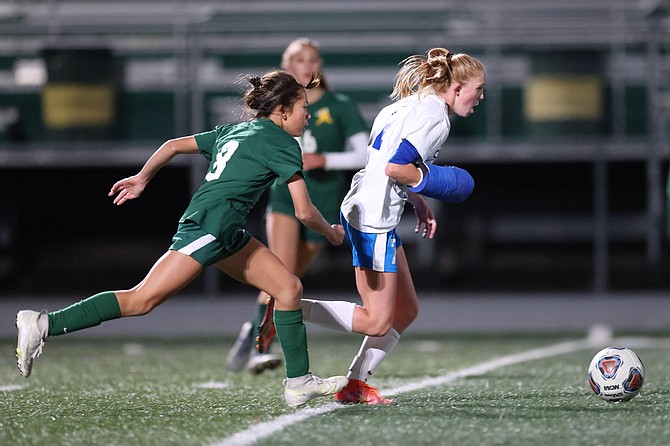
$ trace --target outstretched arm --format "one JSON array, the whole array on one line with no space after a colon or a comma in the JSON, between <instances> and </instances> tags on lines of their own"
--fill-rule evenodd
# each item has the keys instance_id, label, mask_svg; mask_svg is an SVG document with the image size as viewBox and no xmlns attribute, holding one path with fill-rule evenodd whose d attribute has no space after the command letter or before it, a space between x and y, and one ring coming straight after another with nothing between
<instances>
[{"instance_id":1,"label":"outstretched arm","mask_svg":"<svg viewBox=\"0 0 670 446\"><path fill-rule=\"evenodd\" d=\"M142 194L146 186L156 173L174 157L178 154L198 153L198 147L194 136L188 136L169 140L162 144L152 155L147 161L138 174L123 179L116 182L109 191L108 196L118 195L114 198L113 203L119 206L129 200L137 198Z\"/></svg>"},{"instance_id":2,"label":"outstretched arm","mask_svg":"<svg viewBox=\"0 0 670 446\"><path fill-rule=\"evenodd\" d=\"M303 224L309 228L325 236L332 245L340 245L344 237L344 232L342 226L338 224L331 224L326 221L316 207L312 203L304 180L302 176L296 173L287 182L294 206L296 218Z\"/></svg>"}]
</instances>

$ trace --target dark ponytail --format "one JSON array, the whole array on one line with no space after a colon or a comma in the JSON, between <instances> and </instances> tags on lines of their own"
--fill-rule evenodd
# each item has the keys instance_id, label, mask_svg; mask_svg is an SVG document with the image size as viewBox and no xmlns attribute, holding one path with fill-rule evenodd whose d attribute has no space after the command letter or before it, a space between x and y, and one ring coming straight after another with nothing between
<instances>
[{"instance_id":1,"label":"dark ponytail","mask_svg":"<svg viewBox=\"0 0 670 446\"><path fill-rule=\"evenodd\" d=\"M297 82L294 76L287 72L282 70L276 70L267 73L261 76L255 75L246 76L248 81L252 87L245 92L243 99L245 109L249 114L255 118L264 118L269 117L278 105L288 109L292 108L293 104L301 97L301 93L306 89L314 88L319 85L319 78L312 77L308 85L304 86Z\"/></svg>"}]
</instances>

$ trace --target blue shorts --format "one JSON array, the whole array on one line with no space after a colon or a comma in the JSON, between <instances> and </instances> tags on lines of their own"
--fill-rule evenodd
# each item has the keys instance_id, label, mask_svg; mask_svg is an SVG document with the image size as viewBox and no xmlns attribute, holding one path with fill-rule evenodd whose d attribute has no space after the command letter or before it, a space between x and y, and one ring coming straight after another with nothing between
<instances>
[{"instance_id":1,"label":"blue shorts","mask_svg":"<svg viewBox=\"0 0 670 446\"><path fill-rule=\"evenodd\" d=\"M389 232L383 233L368 233L362 232L352 227L346 220L342 214L340 214L340 219L344 229L345 235L350 244L352 250L353 266L365 268L380 272L397 272L396 253L397 248L402 245L401 239L397 236L395 228Z\"/></svg>"}]
</instances>

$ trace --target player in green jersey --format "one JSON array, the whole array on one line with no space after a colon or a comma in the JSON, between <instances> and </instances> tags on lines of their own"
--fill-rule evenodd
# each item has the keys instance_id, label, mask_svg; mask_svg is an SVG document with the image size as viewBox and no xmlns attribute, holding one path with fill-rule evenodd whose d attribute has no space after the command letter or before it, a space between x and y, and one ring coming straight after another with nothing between
<instances>
[{"instance_id":1,"label":"player in green jersey","mask_svg":"<svg viewBox=\"0 0 670 446\"><path fill-rule=\"evenodd\" d=\"M117 206L139 197L155 174L177 154L201 154L210 162L207 174L182 217L170 248L154 265L142 282L130 289L102 292L56 312L22 310L17 315L18 340L16 353L19 370L27 378L31 373L33 360L40 355L46 338L95 326L106 320L146 314L190 283L209 265L214 265L236 280L266 291L276 299L275 323L278 337L285 355L287 377L284 381L284 398L290 407L300 407L316 397L334 394L348 382L343 376L322 379L310 374L306 334L300 302L302 295L302 282L266 247L244 229L248 213L262 195L276 180L287 183L295 208L295 216L303 224L326 237L329 242L339 246L343 239L342 226L329 224L311 202L301 171L302 165L300 148L295 138L301 135L309 117L306 91L317 86L319 82L313 77L303 86L287 71L275 71L248 79L252 85L243 96L246 108L254 114L254 119L246 122L218 127L211 131L167 141L150 157L139 173L114 183L109 193Z\"/></svg>"},{"instance_id":2,"label":"player in green jersey","mask_svg":"<svg viewBox=\"0 0 670 446\"><path fill-rule=\"evenodd\" d=\"M329 222L339 222L339 207L349 188L352 172L365 166L369 128L362 117L355 103L347 96L333 92L322 75L319 87L307 91L310 116L308 125L300 138L302 151L304 176L312 202ZM290 270L301 278L326 244L326 239L322 235L300 224L294 215L294 208L290 193L285 183L276 182L270 191L266 220L268 246ZM262 354L254 348L254 339L267 307L266 302L272 302L267 293L261 291L253 319L243 325L237 340L227 356L228 369L240 372L245 366L254 375L281 365L281 357L266 350ZM321 73L322 63L319 44L307 38L298 38L289 44L282 55L281 67L292 74L302 83L308 82L313 73Z\"/></svg>"}]
</instances>

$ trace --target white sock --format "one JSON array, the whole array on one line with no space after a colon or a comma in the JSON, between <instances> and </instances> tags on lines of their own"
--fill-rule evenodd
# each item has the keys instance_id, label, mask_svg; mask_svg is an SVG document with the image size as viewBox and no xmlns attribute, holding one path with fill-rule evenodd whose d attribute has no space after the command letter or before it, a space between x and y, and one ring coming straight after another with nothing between
<instances>
[{"instance_id":1,"label":"white sock","mask_svg":"<svg viewBox=\"0 0 670 446\"><path fill-rule=\"evenodd\" d=\"M380 337L365 336L358 354L354 359L350 367L347 378L356 380L367 381L377 367L399 342L400 334L393 328L384 335Z\"/></svg>"},{"instance_id":2,"label":"white sock","mask_svg":"<svg viewBox=\"0 0 670 446\"><path fill-rule=\"evenodd\" d=\"M301 303L303 314L303 320L333 329L346 332L351 333L353 329L353 318L356 306L354 302L340 301L325 301L302 299Z\"/></svg>"}]
</instances>

